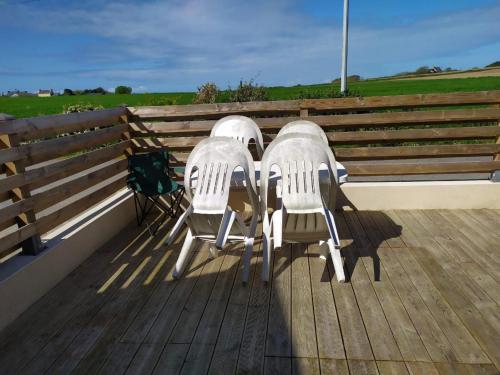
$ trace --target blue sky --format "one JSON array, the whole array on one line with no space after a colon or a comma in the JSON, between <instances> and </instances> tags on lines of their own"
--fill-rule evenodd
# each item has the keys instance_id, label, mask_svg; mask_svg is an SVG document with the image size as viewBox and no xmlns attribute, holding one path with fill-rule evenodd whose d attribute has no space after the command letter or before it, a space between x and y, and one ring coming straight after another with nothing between
<instances>
[{"instance_id":1,"label":"blue sky","mask_svg":"<svg viewBox=\"0 0 500 375\"><path fill-rule=\"evenodd\" d=\"M340 75L342 0L301 1L297 0L166 0L162 1L30 0L0 0L0 43L3 53L0 57L0 91L16 89L33 91L43 87L61 90L65 88L80 89L100 86L109 89L121 84L132 86L135 92L191 91L204 82L213 81L223 88L237 84L240 79L254 79L259 83L267 85L286 85L327 82ZM371 77L412 70L422 65L439 65L443 67L466 68L485 65L500 59L500 2L491 0L438 0L432 1L378 0L350 0L350 31L349 74Z\"/></svg>"}]
</instances>

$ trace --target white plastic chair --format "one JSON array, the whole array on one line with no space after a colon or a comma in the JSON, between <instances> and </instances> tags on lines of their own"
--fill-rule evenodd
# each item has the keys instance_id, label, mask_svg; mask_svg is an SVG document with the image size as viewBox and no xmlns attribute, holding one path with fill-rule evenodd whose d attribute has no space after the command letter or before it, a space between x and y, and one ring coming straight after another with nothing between
<instances>
[{"instance_id":1,"label":"white plastic chair","mask_svg":"<svg viewBox=\"0 0 500 375\"><path fill-rule=\"evenodd\" d=\"M189 253L194 246L194 239L200 239L215 243L215 250L212 246L210 250L213 257L217 256L217 249L222 249L227 240L243 240L245 244L243 282L247 282L259 211L254 165L250 152L240 141L226 137L213 137L201 141L193 150L188 158L184 177L185 193L190 204L174 226L167 239L166 244L170 245L178 235L184 223L188 226L186 237L172 275L176 278L181 276L184 270ZM250 225L246 226L244 220L229 207L228 203L232 174L237 167L242 168L246 187L250 200L253 212ZM236 224L232 231L233 223Z\"/></svg>"},{"instance_id":2,"label":"white plastic chair","mask_svg":"<svg viewBox=\"0 0 500 375\"><path fill-rule=\"evenodd\" d=\"M303 134L288 134L278 137L269 145L264 154L261 166L260 195L261 199L261 213L263 224L263 259L262 280L269 281L269 266L271 254L271 233L273 237L274 249L280 248L283 241L308 243L319 241L324 257L326 244L332 259L338 281L343 282L345 278L340 251L340 242L333 215L329 207L335 207L336 191L338 183L338 177L334 155L328 146L315 135ZM276 195L281 195L281 202L269 220L267 201L269 175L273 166L280 168L282 178L281 191ZM322 165L326 165L331 178L326 183L320 182L319 170Z\"/></svg>"},{"instance_id":3,"label":"white plastic chair","mask_svg":"<svg viewBox=\"0 0 500 375\"><path fill-rule=\"evenodd\" d=\"M243 143L247 148L251 139L255 142L259 159L261 159L264 151L264 146L262 134L257 124L251 119L245 116L235 115L227 116L217 121L211 131L210 137L228 137L236 139Z\"/></svg>"},{"instance_id":4,"label":"white plastic chair","mask_svg":"<svg viewBox=\"0 0 500 375\"><path fill-rule=\"evenodd\" d=\"M277 136L278 137L282 136L286 134L298 134L296 133L305 134L318 135L328 146L328 139L325 133L322 128L315 123L311 121L305 120L297 120L287 124L282 128L280 130Z\"/></svg>"}]
</instances>

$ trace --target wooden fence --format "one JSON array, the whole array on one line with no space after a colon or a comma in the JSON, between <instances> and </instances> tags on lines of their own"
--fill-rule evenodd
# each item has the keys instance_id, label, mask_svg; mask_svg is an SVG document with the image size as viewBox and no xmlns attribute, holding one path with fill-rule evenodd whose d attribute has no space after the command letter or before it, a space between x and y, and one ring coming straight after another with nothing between
<instances>
[{"instance_id":1,"label":"wooden fence","mask_svg":"<svg viewBox=\"0 0 500 375\"><path fill-rule=\"evenodd\" d=\"M127 166L126 154L132 150L126 108L117 108L101 111L21 119L16 120L5 116L0 121L0 258L18 252L21 246L25 253L35 254L41 250L40 235L52 229L109 196L124 186L123 174Z\"/></svg>"},{"instance_id":2,"label":"wooden fence","mask_svg":"<svg viewBox=\"0 0 500 375\"><path fill-rule=\"evenodd\" d=\"M302 119L310 120L323 127L338 159L346 165L349 176L401 175L424 174L490 172L500 169L498 156L500 152L500 128L498 124L500 117L500 91L485 92L415 95L335 99L317 99L265 102L129 108L131 132L134 143L140 150L167 146L180 163L185 162L190 150L201 140L207 136L216 120L227 115L236 114L251 116L263 130L265 143L270 142L282 126L291 121ZM484 156L490 157L495 155L496 159L480 161L446 162L438 158L451 157ZM403 159L416 159L434 158L435 162L429 163L397 161ZM391 161L383 164L380 160Z\"/></svg>"},{"instance_id":3,"label":"wooden fence","mask_svg":"<svg viewBox=\"0 0 500 375\"><path fill-rule=\"evenodd\" d=\"M132 152L167 147L179 164L185 163L190 150L200 141L207 136L216 120L230 114L241 114L254 118L263 131L265 142L270 142L282 126L291 121L302 118L313 121L324 128L338 160L345 164L351 176L403 175L413 174L493 172L500 169L500 91L485 92L415 95L381 97L305 100L154 107L120 108L75 114L48 116L25 119L0 118L0 259L7 254L15 254L21 247L26 254L40 251L40 236L109 196L125 185L126 155ZM484 156L486 160L451 162L441 159L447 157L467 157ZM433 158L432 162L418 162L423 158ZM400 159L415 159L409 163Z\"/></svg>"}]
</instances>

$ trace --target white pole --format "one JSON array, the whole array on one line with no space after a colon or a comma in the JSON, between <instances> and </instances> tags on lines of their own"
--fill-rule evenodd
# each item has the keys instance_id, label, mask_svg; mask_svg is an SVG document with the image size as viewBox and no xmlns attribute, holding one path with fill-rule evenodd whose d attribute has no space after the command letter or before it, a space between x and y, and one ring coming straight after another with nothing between
<instances>
[{"instance_id":1,"label":"white pole","mask_svg":"<svg viewBox=\"0 0 500 375\"><path fill-rule=\"evenodd\" d=\"M342 58L341 82L341 91L342 93L346 92L347 88L347 66L348 44L348 14L349 0L344 0L343 24L343 35Z\"/></svg>"}]
</instances>

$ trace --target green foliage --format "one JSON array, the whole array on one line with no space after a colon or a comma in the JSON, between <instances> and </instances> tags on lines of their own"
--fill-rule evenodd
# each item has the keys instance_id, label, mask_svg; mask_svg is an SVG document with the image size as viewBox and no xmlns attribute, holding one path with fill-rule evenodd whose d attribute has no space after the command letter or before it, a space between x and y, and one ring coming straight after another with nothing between
<instances>
[{"instance_id":1,"label":"green foliage","mask_svg":"<svg viewBox=\"0 0 500 375\"><path fill-rule=\"evenodd\" d=\"M360 75L349 75L351 76L347 76L347 82L349 83L361 81L362 79ZM332 81L331 83L336 84L340 84L341 80L341 78L339 77Z\"/></svg>"},{"instance_id":2,"label":"green foliage","mask_svg":"<svg viewBox=\"0 0 500 375\"><path fill-rule=\"evenodd\" d=\"M193 103L200 104L215 103L220 92L217 86L214 82L208 82L199 87L195 97Z\"/></svg>"},{"instance_id":3,"label":"green foliage","mask_svg":"<svg viewBox=\"0 0 500 375\"><path fill-rule=\"evenodd\" d=\"M75 95L73 91L71 89L65 88L63 92L63 95L70 96Z\"/></svg>"},{"instance_id":4,"label":"green foliage","mask_svg":"<svg viewBox=\"0 0 500 375\"><path fill-rule=\"evenodd\" d=\"M336 89L333 85L329 85L331 86L319 89L308 89L304 88L299 91L293 96L289 99L321 99L332 98L355 97L359 97L361 96L358 90L353 89L349 89L343 93L338 89Z\"/></svg>"},{"instance_id":5,"label":"green foliage","mask_svg":"<svg viewBox=\"0 0 500 375\"><path fill-rule=\"evenodd\" d=\"M64 105L63 108L63 113L76 113L81 112L92 111L101 109L105 108L101 105L97 105L90 103L78 103L76 104L68 105Z\"/></svg>"},{"instance_id":6,"label":"green foliage","mask_svg":"<svg viewBox=\"0 0 500 375\"><path fill-rule=\"evenodd\" d=\"M61 113L62 107L84 102L107 108L117 107L125 103L129 106L177 104L192 104L195 97L194 92L176 93L134 94L129 95L125 94L119 95L112 94L104 95L88 95L83 98L77 95L71 96L54 96L46 98L32 97L0 97L0 113L7 113L18 118L22 118ZM443 78L431 80L397 80L383 79L377 80L373 79L350 83L348 86L350 93L358 94L364 97L370 96L416 94L437 93L445 93L461 91L477 91L500 90L500 77L454 78L447 78L443 75ZM284 100L310 96L329 97L328 91L339 90L339 85L327 84L306 85L289 87L267 87L266 92L268 100ZM217 101L228 101L228 95L226 91L222 91ZM300 91L313 91L313 94L301 94Z\"/></svg>"},{"instance_id":7,"label":"green foliage","mask_svg":"<svg viewBox=\"0 0 500 375\"><path fill-rule=\"evenodd\" d=\"M492 67L500 67L500 61L495 61L497 62L494 62L486 66L487 68Z\"/></svg>"},{"instance_id":8,"label":"green foliage","mask_svg":"<svg viewBox=\"0 0 500 375\"><path fill-rule=\"evenodd\" d=\"M115 94L131 94L132 92L132 88L127 86L120 85L115 88Z\"/></svg>"},{"instance_id":9,"label":"green foliage","mask_svg":"<svg viewBox=\"0 0 500 375\"><path fill-rule=\"evenodd\" d=\"M260 101L264 101L268 100L267 90L266 87L255 84L253 78L249 81L240 81L238 87L234 90L229 87L227 91L228 91L228 102L241 102Z\"/></svg>"},{"instance_id":10,"label":"green foliage","mask_svg":"<svg viewBox=\"0 0 500 375\"><path fill-rule=\"evenodd\" d=\"M417 68L414 73L417 74L425 74L429 73L430 68L427 66L422 66L418 68Z\"/></svg>"},{"instance_id":11,"label":"green foliage","mask_svg":"<svg viewBox=\"0 0 500 375\"><path fill-rule=\"evenodd\" d=\"M177 102L176 98L173 98L165 96L161 96L153 94L146 94L143 101L135 105L142 106L158 106L169 105L173 105L177 104Z\"/></svg>"}]
</instances>

